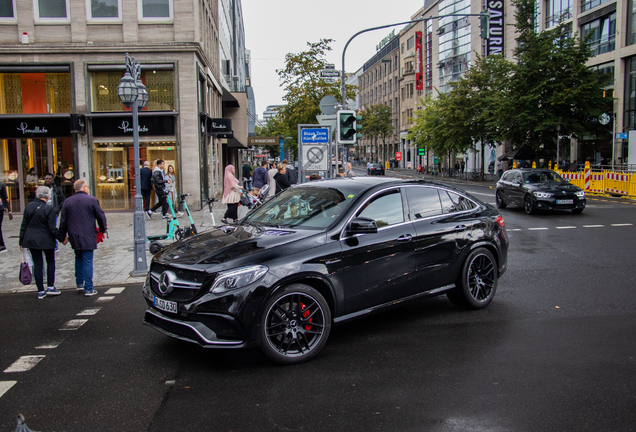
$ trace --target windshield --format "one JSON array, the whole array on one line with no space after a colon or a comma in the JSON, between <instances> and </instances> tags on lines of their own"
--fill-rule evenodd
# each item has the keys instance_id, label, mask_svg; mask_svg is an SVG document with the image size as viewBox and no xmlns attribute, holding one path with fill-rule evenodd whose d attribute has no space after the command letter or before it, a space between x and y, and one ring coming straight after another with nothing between
<instances>
[{"instance_id":1,"label":"windshield","mask_svg":"<svg viewBox=\"0 0 636 432\"><path fill-rule=\"evenodd\" d=\"M523 173L523 178L525 183L553 182L560 182L558 183L566 182L560 175L555 172L551 171L541 171L537 172L531 172Z\"/></svg>"},{"instance_id":2,"label":"windshield","mask_svg":"<svg viewBox=\"0 0 636 432\"><path fill-rule=\"evenodd\" d=\"M376 168L380 168L383 166L380 164L374 163L376 164L372 164L372 167Z\"/></svg>"},{"instance_id":3,"label":"windshield","mask_svg":"<svg viewBox=\"0 0 636 432\"><path fill-rule=\"evenodd\" d=\"M286 190L275 196L247 216L244 222L254 225L285 227L324 228L339 218L347 208L357 193L354 189L318 187L295 187Z\"/></svg>"}]
</instances>

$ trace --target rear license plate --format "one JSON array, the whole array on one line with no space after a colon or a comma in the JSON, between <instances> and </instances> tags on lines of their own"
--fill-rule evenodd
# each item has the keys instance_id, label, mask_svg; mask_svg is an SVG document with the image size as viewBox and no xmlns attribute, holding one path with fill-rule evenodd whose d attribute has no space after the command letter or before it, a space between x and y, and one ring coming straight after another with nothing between
<instances>
[{"instance_id":1,"label":"rear license plate","mask_svg":"<svg viewBox=\"0 0 636 432\"><path fill-rule=\"evenodd\" d=\"M158 309L168 312L173 313L177 313L177 303L175 302L162 299L158 298L155 295L154 300L154 306Z\"/></svg>"},{"instance_id":2,"label":"rear license plate","mask_svg":"<svg viewBox=\"0 0 636 432\"><path fill-rule=\"evenodd\" d=\"M573 204L573 199L568 199L566 200L557 200L556 203L557 205L568 204Z\"/></svg>"}]
</instances>

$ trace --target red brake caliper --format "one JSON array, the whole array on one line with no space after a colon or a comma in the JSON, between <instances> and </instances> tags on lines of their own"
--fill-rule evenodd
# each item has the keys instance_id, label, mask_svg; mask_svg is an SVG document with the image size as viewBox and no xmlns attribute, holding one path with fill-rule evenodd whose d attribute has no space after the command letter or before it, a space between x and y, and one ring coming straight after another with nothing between
<instances>
[{"instance_id":1,"label":"red brake caliper","mask_svg":"<svg viewBox=\"0 0 636 432\"><path fill-rule=\"evenodd\" d=\"M305 318L311 314L310 310L309 309L305 310L306 306L306 305L301 302L301 309L304 310L303 314L302 314L304 319ZM310 325L305 325L305 329L309 331L313 327ZM309 322L312 322L313 318L311 318L310 317Z\"/></svg>"}]
</instances>

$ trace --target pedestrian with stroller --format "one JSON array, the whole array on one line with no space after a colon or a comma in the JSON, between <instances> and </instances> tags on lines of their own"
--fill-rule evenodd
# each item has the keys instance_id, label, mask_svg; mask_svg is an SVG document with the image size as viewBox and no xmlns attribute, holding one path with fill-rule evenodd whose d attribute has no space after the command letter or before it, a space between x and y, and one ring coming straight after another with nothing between
<instances>
[{"instance_id":1,"label":"pedestrian with stroller","mask_svg":"<svg viewBox=\"0 0 636 432\"><path fill-rule=\"evenodd\" d=\"M60 291L55 288L55 254L56 240L66 242L64 235L57 229L55 208L51 205L46 204L52 199L51 190L48 186L41 186L36 189L34 201L30 202L25 208L19 236L19 249L28 248L33 261L33 272L38 292L38 299L44 299L47 295L52 296L61 295ZM44 287L43 274L43 255L46 259L47 273L47 288Z\"/></svg>"},{"instance_id":2,"label":"pedestrian with stroller","mask_svg":"<svg viewBox=\"0 0 636 432\"><path fill-rule=\"evenodd\" d=\"M97 247L97 232L105 234L107 230L107 222L106 217L96 198L90 195L89 184L81 179L74 182L74 195L66 199L62 208L59 233L68 238L75 253L75 269L76 287L78 292L84 292L86 296L92 296L99 293L93 288L93 261L94 251Z\"/></svg>"},{"instance_id":3,"label":"pedestrian with stroller","mask_svg":"<svg viewBox=\"0 0 636 432\"><path fill-rule=\"evenodd\" d=\"M268 162L265 161L261 162L261 166L255 169L253 175L253 187L252 194L257 196L261 188L267 184L268 184L269 180L268 172L266 168Z\"/></svg>"}]
</instances>

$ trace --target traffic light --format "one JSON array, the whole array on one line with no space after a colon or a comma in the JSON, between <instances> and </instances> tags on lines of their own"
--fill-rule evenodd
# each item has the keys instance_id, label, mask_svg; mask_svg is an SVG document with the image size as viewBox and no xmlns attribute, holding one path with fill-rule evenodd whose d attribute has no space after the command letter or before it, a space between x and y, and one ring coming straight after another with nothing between
<instances>
[{"instance_id":1,"label":"traffic light","mask_svg":"<svg viewBox=\"0 0 636 432\"><path fill-rule=\"evenodd\" d=\"M337 139L340 144L355 144L357 140L361 136L358 132L358 130L362 129L362 126L357 124L357 120L361 120L361 116L356 116L355 110L339 110L337 113Z\"/></svg>"},{"instance_id":2,"label":"traffic light","mask_svg":"<svg viewBox=\"0 0 636 432\"><path fill-rule=\"evenodd\" d=\"M480 17L480 27L481 33L480 31L481 38L485 39L489 39L490 27L490 14L489 10L486 10L481 12Z\"/></svg>"}]
</instances>

